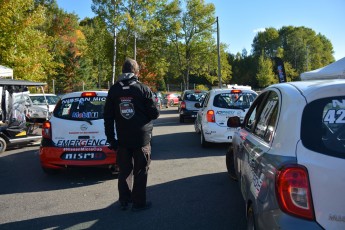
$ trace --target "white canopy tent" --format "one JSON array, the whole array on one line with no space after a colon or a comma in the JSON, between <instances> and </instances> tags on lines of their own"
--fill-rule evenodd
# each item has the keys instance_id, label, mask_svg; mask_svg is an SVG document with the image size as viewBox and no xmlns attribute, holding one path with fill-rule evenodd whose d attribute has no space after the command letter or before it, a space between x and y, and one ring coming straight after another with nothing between
<instances>
[{"instance_id":1,"label":"white canopy tent","mask_svg":"<svg viewBox=\"0 0 345 230\"><path fill-rule=\"evenodd\" d=\"M311 71L302 73L300 76L302 81L303 80L310 80L329 79L345 79L345 57L324 67Z\"/></svg>"},{"instance_id":2,"label":"white canopy tent","mask_svg":"<svg viewBox=\"0 0 345 230\"><path fill-rule=\"evenodd\" d=\"M0 65L0 78L7 77L11 77L13 80L13 69L3 66Z\"/></svg>"}]
</instances>

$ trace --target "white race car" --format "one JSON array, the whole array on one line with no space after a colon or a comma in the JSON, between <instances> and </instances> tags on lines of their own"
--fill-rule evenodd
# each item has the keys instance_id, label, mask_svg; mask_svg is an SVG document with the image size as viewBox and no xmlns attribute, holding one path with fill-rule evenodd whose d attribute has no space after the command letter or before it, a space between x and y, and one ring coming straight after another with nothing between
<instances>
[{"instance_id":1,"label":"white race car","mask_svg":"<svg viewBox=\"0 0 345 230\"><path fill-rule=\"evenodd\" d=\"M202 147L208 147L212 143L231 143L235 129L227 127L227 121L230 116L239 116L242 120L251 104L257 96L256 92L246 87L237 86L237 87L218 89L213 89L208 92L203 102L198 105L199 109L195 123L195 130L197 133L201 133L201 143Z\"/></svg>"}]
</instances>

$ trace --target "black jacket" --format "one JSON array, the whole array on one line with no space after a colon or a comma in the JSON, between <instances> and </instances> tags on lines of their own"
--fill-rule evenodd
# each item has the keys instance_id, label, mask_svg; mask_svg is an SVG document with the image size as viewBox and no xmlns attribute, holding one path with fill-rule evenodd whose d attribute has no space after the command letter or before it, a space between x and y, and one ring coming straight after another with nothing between
<instances>
[{"instance_id":1,"label":"black jacket","mask_svg":"<svg viewBox=\"0 0 345 230\"><path fill-rule=\"evenodd\" d=\"M115 140L114 123L115 122L117 138L119 146L129 148L136 148L144 146L150 142L152 133L153 125L152 120L157 119L159 115L159 112L156 107L152 91L145 85L138 81L138 78L132 74L127 74L122 80L115 83L109 90L104 109L104 119L105 133L107 137L107 141L111 143Z\"/></svg>"}]
</instances>

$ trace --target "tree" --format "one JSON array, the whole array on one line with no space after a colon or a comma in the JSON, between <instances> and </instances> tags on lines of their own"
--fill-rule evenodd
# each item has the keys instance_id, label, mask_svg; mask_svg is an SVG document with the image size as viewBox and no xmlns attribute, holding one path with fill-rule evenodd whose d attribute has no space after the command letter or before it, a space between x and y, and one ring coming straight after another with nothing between
<instances>
[{"instance_id":1,"label":"tree","mask_svg":"<svg viewBox=\"0 0 345 230\"><path fill-rule=\"evenodd\" d=\"M49 47L50 41L48 36L38 28L45 23L45 8L40 5L36 7L33 0L18 0L14 1L8 0L2 0L0 10L0 59L1 63L9 66L14 69L14 77L17 79L23 79L37 81L46 81L49 74L54 72L55 64L52 59L52 55L49 51Z\"/></svg>"},{"instance_id":2,"label":"tree","mask_svg":"<svg viewBox=\"0 0 345 230\"><path fill-rule=\"evenodd\" d=\"M253 41L252 48L253 46L253 55L257 57L259 57L262 53L263 50L265 56L271 58L275 56L278 48L280 44L278 31L274 28L270 27L271 28L266 28L264 32L259 32L255 37Z\"/></svg>"},{"instance_id":3,"label":"tree","mask_svg":"<svg viewBox=\"0 0 345 230\"><path fill-rule=\"evenodd\" d=\"M89 79L85 82L87 82L88 87L93 87L96 85L98 89L103 88L109 88L105 83L109 82L112 75L112 54L113 40L112 36L108 31L105 23L98 16L92 19L86 18L80 22L81 29L86 38L87 48L83 54L81 58L82 61L85 66L83 69L85 69L83 75L87 76L89 71Z\"/></svg>"},{"instance_id":4,"label":"tree","mask_svg":"<svg viewBox=\"0 0 345 230\"><path fill-rule=\"evenodd\" d=\"M258 73L256 74L256 78L258 82L258 86L263 88L268 86L274 83L278 83L278 81L275 77L274 73L273 72L273 66L272 61L268 58L265 57L264 52L261 53L263 54L259 57L258 64Z\"/></svg>"}]
</instances>

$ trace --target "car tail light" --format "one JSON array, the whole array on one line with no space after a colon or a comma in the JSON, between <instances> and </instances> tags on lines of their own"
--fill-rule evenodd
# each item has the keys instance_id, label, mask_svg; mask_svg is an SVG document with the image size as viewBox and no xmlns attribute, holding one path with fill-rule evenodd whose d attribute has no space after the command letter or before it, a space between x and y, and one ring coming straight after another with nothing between
<instances>
[{"instance_id":1,"label":"car tail light","mask_svg":"<svg viewBox=\"0 0 345 230\"><path fill-rule=\"evenodd\" d=\"M280 205L281 209L287 213L300 217L312 220L314 219L314 210L312 202L311 191L309 181L309 177L306 168L297 165L295 166L289 166L284 168L278 172L276 179L276 186L277 198Z\"/></svg>"},{"instance_id":2,"label":"car tail light","mask_svg":"<svg viewBox=\"0 0 345 230\"><path fill-rule=\"evenodd\" d=\"M238 94L242 92L242 90L237 89L233 89L232 91L231 89L231 94Z\"/></svg>"},{"instance_id":3,"label":"car tail light","mask_svg":"<svg viewBox=\"0 0 345 230\"><path fill-rule=\"evenodd\" d=\"M212 110L208 110L206 114L206 118L207 122L215 122L215 118L214 111Z\"/></svg>"},{"instance_id":4,"label":"car tail light","mask_svg":"<svg viewBox=\"0 0 345 230\"><path fill-rule=\"evenodd\" d=\"M181 109L185 109L186 108L186 104L183 100L180 105Z\"/></svg>"},{"instance_id":5,"label":"car tail light","mask_svg":"<svg viewBox=\"0 0 345 230\"><path fill-rule=\"evenodd\" d=\"M51 125L50 121L44 121L42 125L42 137L44 138L51 139Z\"/></svg>"},{"instance_id":6,"label":"car tail light","mask_svg":"<svg viewBox=\"0 0 345 230\"><path fill-rule=\"evenodd\" d=\"M81 95L81 97L93 97L97 96L96 92L83 92Z\"/></svg>"}]
</instances>

